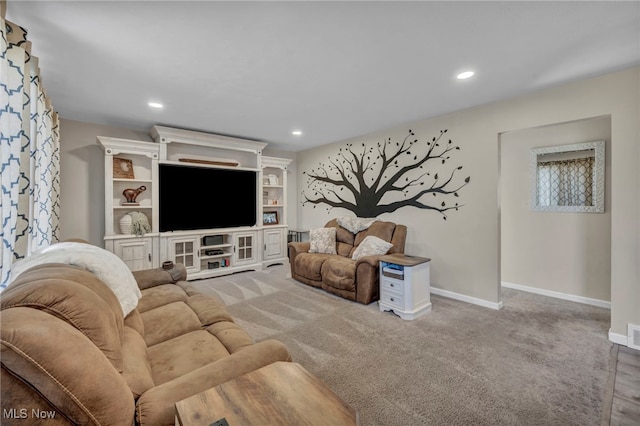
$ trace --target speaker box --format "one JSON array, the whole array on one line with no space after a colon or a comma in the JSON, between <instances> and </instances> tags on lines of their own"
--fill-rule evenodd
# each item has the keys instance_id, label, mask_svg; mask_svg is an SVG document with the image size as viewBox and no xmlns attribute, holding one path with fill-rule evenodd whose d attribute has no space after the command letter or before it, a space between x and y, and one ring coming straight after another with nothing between
<instances>
[{"instance_id":1,"label":"speaker box","mask_svg":"<svg viewBox=\"0 0 640 426\"><path fill-rule=\"evenodd\" d=\"M204 236L203 239L203 245L205 246L209 246L222 244L224 243L223 239L224 241L223 235L210 235L208 236Z\"/></svg>"}]
</instances>

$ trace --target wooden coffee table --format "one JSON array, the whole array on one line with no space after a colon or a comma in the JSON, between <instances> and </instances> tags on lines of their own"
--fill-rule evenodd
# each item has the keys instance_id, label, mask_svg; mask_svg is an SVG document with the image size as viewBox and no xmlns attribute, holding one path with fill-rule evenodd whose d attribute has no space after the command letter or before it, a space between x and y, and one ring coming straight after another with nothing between
<instances>
[{"instance_id":1,"label":"wooden coffee table","mask_svg":"<svg viewBox=\"0 0 640 426\"><path fill-rule=\"evenodd\" d=\"M224 418L229 426L300 425L358 425L357 412L343 401L321 380L307 371L300 364L289 362L277 362L231 380L206 391L183 400L176 403L176 424L184 426L209 426Z\"/></svg>"}]
</instances>

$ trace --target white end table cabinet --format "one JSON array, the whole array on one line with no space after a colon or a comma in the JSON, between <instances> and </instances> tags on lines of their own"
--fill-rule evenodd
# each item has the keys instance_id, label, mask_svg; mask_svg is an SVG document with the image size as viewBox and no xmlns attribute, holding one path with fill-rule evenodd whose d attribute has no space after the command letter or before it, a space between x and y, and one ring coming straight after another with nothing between
<instances>
[{"instance_id":1,"label":"white end table cabinet","mask_svg":"<svg viewBox=\"0 0 640 426\"><path fill-rule=\"evenodd\" d=\"M379 307L380 311L392 311L404 320L412 320L431 311L430 292L430 259L426 258L409 256L402 254L393 254L380 257L379 265L379 287L380 294Z\"/></svg>"}]
</instances>

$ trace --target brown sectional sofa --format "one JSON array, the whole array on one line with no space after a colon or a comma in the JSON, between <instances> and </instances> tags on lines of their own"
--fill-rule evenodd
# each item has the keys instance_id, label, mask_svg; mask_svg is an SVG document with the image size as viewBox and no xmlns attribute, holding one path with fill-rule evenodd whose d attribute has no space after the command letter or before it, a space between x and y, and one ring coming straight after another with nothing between
<instances>
[{"instance_id":1,"label":"brown sectional sofa","mask_svg":"<svg viewBox=\"0 0 640 426\"><path fill-rule=\"evenodd\" d=\"M219 300L199 293L185 280L186 273L181 264L169 270L155 269L133 273L143 294L136 309L124 318L122 307L113 292L93 274L83 269L65 264L45 264L25 271L1 294L1 404L5 414L1 424L25 424L20 415L24 413L36 425L35 412L55 413L45 424L146 425L174 425L174 404L178 401L276 361L291 361L289 353L283 343L273 340L254 343L248 334L235 323Z\"/></svg>"},{"instance_id":2,"label":"brown sectional sofa","mask_svg":"<svg viewBox=\"0 0 640 426\"><path fill-rule=\"evenodd\" d=\"M376 221L366 229L355 234L340 226L335 218L324 226L336 228L336 254L310 253L310 242L292 242L288 244L289 256L292 278L303 283L319 288L347 299L367 304L379 299L378 256L366 256L356 260L352 260L353 253L367 236L375 236L393 245L387 253L404 253L407 231L407 226L383 221Z\"/></svg>"}]
</instances>

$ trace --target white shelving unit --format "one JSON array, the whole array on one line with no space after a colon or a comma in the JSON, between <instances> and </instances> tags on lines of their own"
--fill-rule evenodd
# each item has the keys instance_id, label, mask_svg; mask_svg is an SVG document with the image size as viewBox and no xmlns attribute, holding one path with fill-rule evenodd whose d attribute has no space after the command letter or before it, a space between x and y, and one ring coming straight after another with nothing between
<instances>
[{"instance_id":1,"label":"white shelving unit","mask_svg":"<svg viewBox=\"0 0 640 426\"><path fill-rule=\"evenodd\" d=\"M268 219L263 222L263 267L288 262L287 253L287 168L292 160L281 158L262 156L262 217ZM277 219L275 223L270 223L273 216Z\"/></svg>"},{"instance_id":2,"label":"white shelving unit","mask_svg":"<svg viewBox=\"0 0 640 426\"><path fill-rule=\"evenodd\" d=\"M263 268L258 255L258 231L250 227L211 230L187 231L178 231L161 234L160 243L160 256L163 261L169 260L185 265L189 279L196 279L228 274L245 270L258 270Z\"/></svg>"},{"instance_id":3,"label":"white shelving unit","mask_svg":"<svg viewBox=\"0 0 640 426\"><path fill-rule=\"evenodd\" d=\"M119 256L134 270L160 266L165 260L185 264L189 279L204 278L246 270L263 268L273 264L286 262L287 214L287 167L293 160L262 156L262 151L267 144L262 142L159 126L155 126L149 131L155 142L145 142L105 137L98 137L98 143L103 147L105 154L105 247ZM257 222L254 226L219 229L203 229L188 231L159 232L159 163L186 165L186 161L195 166L255 171L257 177L256 212ZM120 233L119 220L129 211L141 211L148 217L151 227L151 232L141 237ZM122 190L144 186L148 188L138 196L139 205L133 206L123 204ZM132 165L134 178L114 176L113 170L114 161ZM272 213L271 217L278 218L272 223L263 223L263 213ZM186 213L189 207L188 202L185 206Z\"/></svg>"},{"instance_id":4,"label":"white shelving unit","mask_svg":"<svg viewBox=\"0 0 640 426\"><path fill-rule=\"evenodd\" d=\"M159 146L155 143L99 136L97 140L99 145L103 148L105 156L105 248L116 254L133 270L138 270L159 266L158 253L158 212L156 207L158 203L158 193L157 178L159 154ZM127 213L137 211L143 213L147 218L151 227L151 231L143 236L137 236L123 233L120 226L121 220ZM139 194L136 200L140 205L126 205L126 199L123 194L124 189L134 189L142 186L147 187L145 191ZM119 177L127 174L130 177Z\"/></svg>"}]
</instances>

